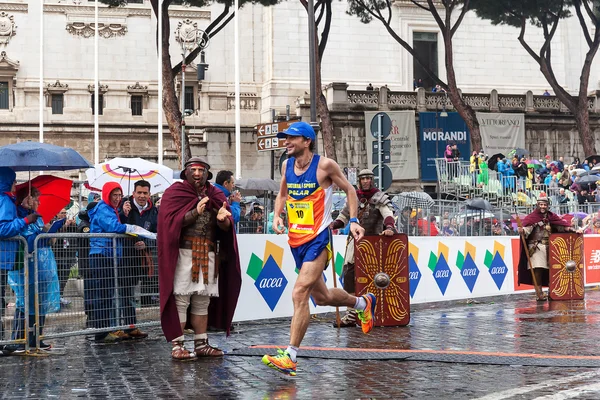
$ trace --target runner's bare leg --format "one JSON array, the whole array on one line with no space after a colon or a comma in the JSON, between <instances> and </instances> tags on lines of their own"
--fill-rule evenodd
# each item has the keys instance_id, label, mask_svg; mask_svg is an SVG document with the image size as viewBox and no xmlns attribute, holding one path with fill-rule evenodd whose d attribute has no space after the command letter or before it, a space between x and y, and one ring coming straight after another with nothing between
<instances>
[{"instance_id":1,"label":"runner's bare leg","mask_svg":"<svg viewBox=\"0 0 600 400\"><path fill-rule=\"evenodd\" d=\"M313 261L303 263L297 280L293 290L292 297L294 308L294 312L290 329L290 345L299 348L308 327L310 317L309 304L311 293L317 305L326 306L341 306L354 307L356 303L356 297L350 295L342 289L337 288L331 289L327 287L322 277L323 270L327 262L327 251L326 249Z\"/></svg>"}]
</instances>

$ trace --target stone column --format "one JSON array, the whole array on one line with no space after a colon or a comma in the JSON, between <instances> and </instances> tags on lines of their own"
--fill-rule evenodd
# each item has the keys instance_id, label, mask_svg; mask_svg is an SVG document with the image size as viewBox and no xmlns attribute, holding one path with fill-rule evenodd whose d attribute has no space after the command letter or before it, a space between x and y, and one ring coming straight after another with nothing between
<instances>
[{"instance_id":1,"label":"stone column","mask_svg":"<svg viewBox=\"0 0 600 400\"><path fill-rule=\"evenodd\" d=\"M498 90L494 89L490 92L490 111L493 112L500 112L499 105Z\"/></svg>"},{"instance_id":2,"label":"stone column","mask_svg":"<svg viewBox=\"0 0 600 400\"><path fill-rule=\"evenodd\" d=\"M533 112L535 111L533 97L533 92L530 90L526 92L525 107L525 112Z\"/></svg>"},{"instance_id":3,"label":"stone column","mask_svg":"<svg viewBox=\"0 0 600 400\"><path fill-rule=\"evenodd\" d=\"M347 89L349 85L344 82L333 82L328 84L325 89L326 93L327 103L330 110L334 110L339 105L344 105L348 104L348 98Z\"/></svg>"},{"instance_id":4,"label":"stone column","mask_svg":"<svg viewBox=\"0 0 600 400\"><path fill-rule=\"evenodd\" d=\"M389 110L388 103L388 89L387 85L384 85L379 88L378 105L378 109L381 110L385 111Z\"/></svg>"},{"instance_id":5,"label":"stone column","mask_svg":"<svg viewBox=\"0 0 600 400\"><path fill-rule=\"evenodd\" d=\"M424 88L420 87L421 88L417 88L416 92L417 92L416 100L417 104L417 112L425 112L427 111L426 100L425 101L426 92Z\"/></svg>"}]
</instances>

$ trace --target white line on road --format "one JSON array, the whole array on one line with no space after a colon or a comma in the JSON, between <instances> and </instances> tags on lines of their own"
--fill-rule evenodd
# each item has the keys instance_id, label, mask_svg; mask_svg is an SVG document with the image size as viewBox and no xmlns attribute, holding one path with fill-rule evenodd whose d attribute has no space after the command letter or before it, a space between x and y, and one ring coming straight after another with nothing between
<instances>
[{"instance_id":1,"label":"white line on road","mask_svg":"<svg viewBox=\"0 0 600 400\"><path fill-rule=\"evenodd\" d=\"M501 400L510 398L515 396L529 393L538 390L569 383L575 381L587 379L599 376L600 374L600 370L584 373L583 373L562 378L547 380L539 383L516 388L494 393L475 399L473 400Z\"/></svg>"},{"instance_id":2,"label":"white line on road","mask_svg":"<svg viewBox=\"0 0 600 400\"><path fill-rule=\"evenodd\" d=\"M534 400L565 400L577 397L584 394L591 392L596 392L600 391L600 383L596 383L588 385L562 391L555 394L538 397ZM598 399L598 396L593 397Z\"/></svg>"}]
</instances>

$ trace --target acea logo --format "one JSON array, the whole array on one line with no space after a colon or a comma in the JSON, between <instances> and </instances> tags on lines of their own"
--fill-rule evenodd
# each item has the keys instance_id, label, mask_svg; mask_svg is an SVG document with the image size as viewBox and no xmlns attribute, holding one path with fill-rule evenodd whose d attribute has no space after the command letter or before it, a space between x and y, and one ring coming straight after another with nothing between
<instances>
[{"instance_id":1,"label":"acea logo","mask_svg":"<svg viewBox=\"0 0 600 400\"><path fill-rule=\"evenodd\" d=\"M428 265L429 269L433 272L433 276L443 296L444 295L451 277L452 273L447 262L448 258L449 248L441 242L439 242L437 255L432 251L429 258Z\"/></svg>"},{"instance_id":2,"label":"acea logo","mask_svg":"<svg viewBox=\"0 0 600 400\"><path fill-rule=\"evenodd\" d=\"M411 243L409 241L409 284L410 294L411 298L413 298L422 276L422 275L418 267L418 262L419 248Z\"/></svg>"},{"instance_id":3,"label":"acea logo","mask_svg":"<svg viewBox=\"0 0 600 400\"><path fill-rule=\"evenodd\" d=\"M260 259L256 254L252 253L250 259L246 272L255 282L255 286L271 310L274 310L288 282L281 269L283 259L284 249L269 241L266 241L263 259Z\"/></svg>"},{"instance_id":4,"label":"acea logo","mask_svg":"<svg viewBox=\"0 0 600 400\"><path fill-rule=\"evenodd\" d=\"M488 268L489 272L497 287L500 291L508 271L508 269L504 261L505 246L495 240L494 242L493 254L487 249L484 261L484 265Z\"/></svg>"},{"instance_id":5,"label":"acea logo","mask_svg":"<svg viewBox=\"0 0 600 400\"><path fill-rule=\"evenodd\" d=\"M457 259L456 262L457 268L461 271L461 275L470 292L472 293L476 282L479 275L479 270L475 263L476 248L471 244L465 240L465 248L464 253L458 251Z\"/></svg>"}]
</instances>

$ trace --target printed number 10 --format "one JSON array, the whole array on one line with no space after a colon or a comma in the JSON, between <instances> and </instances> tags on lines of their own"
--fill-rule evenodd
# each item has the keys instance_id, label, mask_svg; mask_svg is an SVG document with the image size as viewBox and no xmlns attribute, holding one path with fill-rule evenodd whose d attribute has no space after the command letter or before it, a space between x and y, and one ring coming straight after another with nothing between
<instances>
[{"instance_id":1,"label":"printed number 10","mask_svg":"<svg viewBox=\"0 0 600 400\"><path fill-rule=\"evenodd\" d=\"M297 217L299 218L303 218L304 216L304 211L302 210L296 210Z\"/></svg>"}]
</instances>

